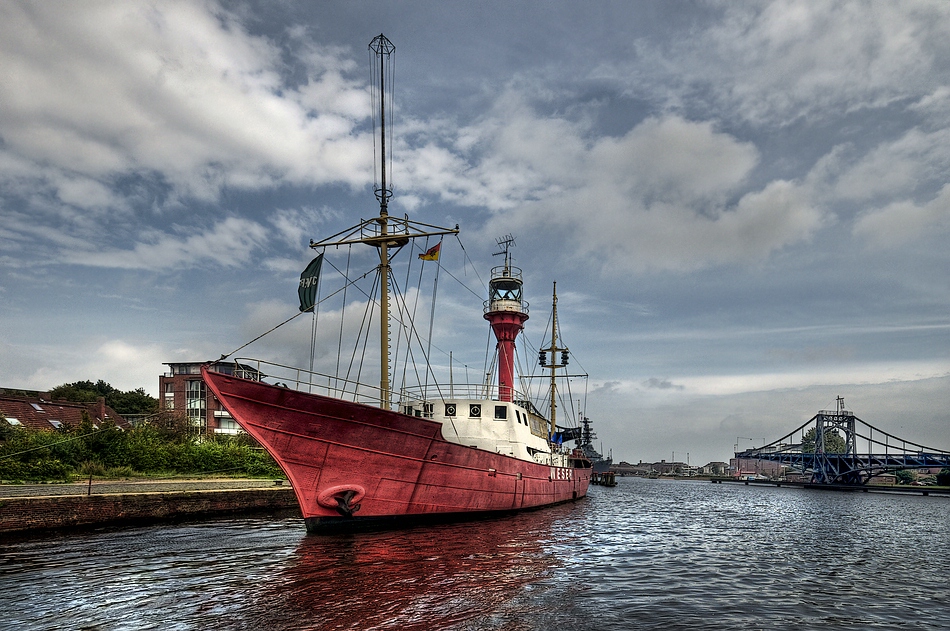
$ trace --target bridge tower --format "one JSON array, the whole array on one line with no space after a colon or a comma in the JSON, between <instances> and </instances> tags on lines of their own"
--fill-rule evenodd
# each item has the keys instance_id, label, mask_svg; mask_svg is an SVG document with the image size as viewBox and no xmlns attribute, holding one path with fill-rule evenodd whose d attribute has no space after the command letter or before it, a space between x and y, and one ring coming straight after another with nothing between
<instances>
[{"instance_id":1,"label":"bridge tower","mask_svg":"<svg viewBox=\"0 0 950 631\"><path fill-rule=\"evenodd\" d=\"M819 411L815 418L816 425L815 446L816 467L812 479L816 483L824 483L861 484L865 481L859 471L854 471L852 466L845 466L850 460L852 464L857 453L856 446L855 414L845 408L843 397L837 396L837 408L834 412L825 410ZM845 453L836 452L829 456L826 444L827 433L838 431L844 435L845 445Z\"/></svg>"}]
</instances>

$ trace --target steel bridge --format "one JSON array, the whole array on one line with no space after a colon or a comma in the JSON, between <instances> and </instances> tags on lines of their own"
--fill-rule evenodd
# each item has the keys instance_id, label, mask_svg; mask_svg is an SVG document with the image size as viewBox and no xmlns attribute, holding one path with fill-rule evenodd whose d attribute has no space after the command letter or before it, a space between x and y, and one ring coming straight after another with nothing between
<instances>
[{"instance_id":1,"label":"steel bridge","mask_svg":"<svg viewBox=\"0 0 950 631\"><path fill-rule=\"evenodd\" d=\"M827 484L864 484L877 475L901 470L943 467L950 467L950 451L930 448L898 437L873 427L855 416L852 411L845 409L843 397L837 397L837 410L821 410L811 419L787 435L762 447L734 453L737 459L754 459L779 463L802 472L806 477L810 474L812 483Z\"/></svg>"}]
</instances>

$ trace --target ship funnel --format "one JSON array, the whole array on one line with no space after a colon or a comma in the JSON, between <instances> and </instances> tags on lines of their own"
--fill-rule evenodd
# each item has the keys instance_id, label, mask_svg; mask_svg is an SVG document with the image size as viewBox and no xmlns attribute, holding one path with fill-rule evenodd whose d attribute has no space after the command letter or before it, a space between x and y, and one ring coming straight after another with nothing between
<instances>
[{"instance_id":1,"label":"ship funnel","mask_svg":"<svg viewBox=\"0 0 950 631\"><path fill-rule=\"evenodd\" d=\"M492 277L489 283L489 298L484 304L484 318L489 321L497 341L499 401L511 402L514 388L514 359L515 341L528 317L528 304L523 298L521 270L511 265L508 248L515 241L510 236L498 241L504 248L505 261L504 265L492 269Z\"/></svg>"}]
</instances>

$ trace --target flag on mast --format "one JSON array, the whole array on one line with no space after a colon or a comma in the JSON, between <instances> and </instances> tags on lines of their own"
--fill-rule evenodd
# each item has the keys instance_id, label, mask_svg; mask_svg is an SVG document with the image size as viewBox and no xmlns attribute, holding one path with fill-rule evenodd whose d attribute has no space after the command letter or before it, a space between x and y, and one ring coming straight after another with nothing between
<instances>
[{"instance_id":1,"label":"flag on mast","mask_svg":"<svg viewBox=\"0 0 950 631\"><path fill-rule=\"evenodd\" d=\"M441 245L441 241L434 246L430 248L425 252L418 255L418 258L425 261L437 261L439 257Z\"/></svg>"},{"instance_id":2,"label":"flag on mast","mask_svg":"<svg viewBox=\"0 0 950 631\"><path fill-rule=\"evenodd\" d=\"M301 274L298 290L298 294L300 302L299 310L302 312L313 310L316 298L317 289L323 258L323 253L314 258Z\"/></svg>"}]
</instances>

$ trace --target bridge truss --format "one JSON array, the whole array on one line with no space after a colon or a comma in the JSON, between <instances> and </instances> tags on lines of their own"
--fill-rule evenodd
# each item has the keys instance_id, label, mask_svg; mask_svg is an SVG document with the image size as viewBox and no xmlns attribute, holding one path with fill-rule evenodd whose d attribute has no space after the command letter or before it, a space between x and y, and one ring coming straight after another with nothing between
<instances>
[{"instance_id":1,"label":"bridge truss","mask_svg":"<svg viewBox=\"0 0 950 631\"><path fill-rule=\"evenodd\" d=\"M950 467L950 451L934 449L903 439L873 427L855 416L852 411L845 409L843 397L838 397L836 411L821 410L811 419L785 436L762 447L735 453L737 459L754 459L779 463L802 472L806 476L810 474L812 483L833 484L864 484L874 476L900 470L939 467Z\"/></svg>"}]
</instances>

